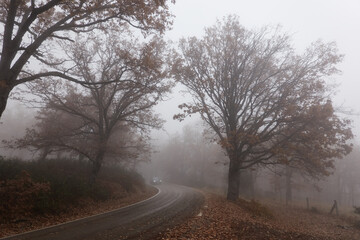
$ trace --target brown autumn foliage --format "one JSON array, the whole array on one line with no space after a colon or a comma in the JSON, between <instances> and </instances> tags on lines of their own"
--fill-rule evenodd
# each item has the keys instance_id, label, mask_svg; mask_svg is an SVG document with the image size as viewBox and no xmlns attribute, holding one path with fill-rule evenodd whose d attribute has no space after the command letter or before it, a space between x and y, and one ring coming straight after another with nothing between
<instances>
[{"instance_id":1,"label":"brown autumn foliage","mask_svg":"<svg viewBox=\"0 0 360 240\"><path fill-rule=\"evenodd\" d=\"M289 122L292 122L287 126L289 134L293 134L292 138L285 141L281 149L278 150L277 161L285 165L286 202L290 202L292 198L292 178L295 173L303 177L318 180L331 174L335 167L335 159L341 159L352 151L352 145L347 141L354 137L349 127L350 121L346 119L340 119L335 113L330 100L323 104L319 103L293 111L289 115Z\"/></svg>"},{"instance_id":2,"label":"brown autumn foliage","mask_svg":"<svg viewBox=\"0 0 360 240\"><path fill-rule=\"evenodd\" d=\"M301 113L292 113L290 123L287 127L289 132L293 132L294 136L288 141L284 145L282 153L278 155L278 160L293 168L300 170L304 173L314 178L321 176L328 176L334 168L334 159L340 159L350 153L352 149L352 145L347 142L353 137L352 131L349 127L350 121L341 119L336 115L332 106L331 101L327 101L326 103L313 105L307 108L302 109Z\"/></svg>"},{"instance_id":3,"label":"brown autumn foliage","mask_svg":"<svg viewBox=\"0 0 360 240\"><path fill-rule=\"evenodd\" d=\"M56 45L57 41L73 41L74 36L78 33L89 33L95 30L104 31L116 31L121 34L119 27L126 25L140 30L143 34L162 33L172 25L172 17L169 11L169 0L109 0L105 1L61 0L1 0L0 5L0 23L3 28L0 40L2 48L0 52L0 119L5 107L10 93L17 85L44 77L55 76L71 81L81 83L74 75L70 75L51 67L64 64L53 56L58 55ZM29 67L29 61L43 67L42 69ZM172 0L171 3L176 3Z\"/></svg>"},{"instance_id":4,"label":"brown autumn foliage","mask_svg":"<svg viewBox=\"0 0 360 240\"><path fill-rule=\"evenodd\" d=\"M199 113L229 157L228 200L236 200L239 193L239 180L240 170L259 165L284 164L288 161L287 156L303 152L303 157L292 157L293 164L302 165L304 170L314 170L314 174L330 167L332 159L347 154L351 148L346 141L352 137L348 122L335 115L329 102L326 79L339 71L336 66L343 58L338 52L335 43L326 44L319 41L312 44L299 56L291 46L290 37L276 28L264 28L258 31L248 30L242 27L236 16L228 16L211 27L207 28L204 36L200 39L193 37L181 40L179 45L180 51L174 56L173 73L178 81L187 87L193 98L193 103L186 103L179 106L184 112L173 117L181 120L190 114ZM309 140L304 144L297 144L298 140L303 134ZM316 144L311 151L307 151L306 146ZM313 154L307 163L306 155ZM310 169L309 166L319 166Z\"/></svg>"},{"instance_id":5,"label":"brown autumn foliage","mask_svg":"<svg viewBox=\"0 0 360 240\"><path fill-rule=\"evenodd\" d=\"M140 44L137 39L125 40L110 34L99 37L80 39L74 44L63 46L70 60L71 70L66 71L86 83L81 86L70 83L65 83L56 79L50 79L34 82L29 86L31 92L36 94L43 107L37 115L37 123L33 128L29 129L24 137L15 141L8 141L7 146L17 148L28 148L42 151L43 157L52 152L63 152L79 155L93 164L92 178L96 177L105 160L135 165L137 161L149 159L146 155L150 154L149 139L150 128L160 128L163 122L151 109L157 104L171 88L172 83L166 80L167 72L165 65L165 53L164 42L157 38L150 40L144 44ZM105 81L109 82L106 84L95 85Z\"/></svg>"},{"instance_id":6,"label":"brown autumn foliage","mask_svg":"<svg viewBox=\"0 0 360 240\"><path fill-rule=\"evenodd\" d=\"M35 204L38 199L40 195L46 193L50 191L50 183L41 183L33 181L31 177L28 172L22 171L20 175L13 179L4 180L0 181L0 216L1 214L0 222L9 221L20 217L25 218L33 214L34 214L34 210Z\"/></svg>"}]
</instances>

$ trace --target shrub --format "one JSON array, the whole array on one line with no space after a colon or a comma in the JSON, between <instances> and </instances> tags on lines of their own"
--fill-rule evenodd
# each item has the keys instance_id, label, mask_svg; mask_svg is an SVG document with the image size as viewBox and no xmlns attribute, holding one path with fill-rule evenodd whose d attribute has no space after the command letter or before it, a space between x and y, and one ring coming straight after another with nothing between
<instances>
[{"instance_id":1,"label":"shrub","mask_svg":"<svg viewBox=\"0 0 360 240\"><path fill-rule=\"evenodd\" d=\"M317 214L321 212L317 209L319 208L313 207L311 207L310 210L312 213L316 213Z\"/></svg>"},{"instance_id":2,"label":"shrub","mask_svg":"<svg viewBox=\"0 0 360 240\"><path fill-rule=\"evenodd\" d=\"M67 159L56 159L37 161L22 161L18 159L7 159L0 157L0 215L12 218L13 215L21 215L26 217L33 213L38 214L44 214L48 213L55 214L69 210L68 206L78 204L79 200L89 198L98 201L103 201L112 197L113 192L109 186L110 184L120 186L127 192L132 192L145 186L143 178L138 173L124 169L119 166L104 166L98 179L100 180L91 185L90 180L91 165L86 163L75 160ZM122 190L122 195L127 195Z\"/></svg>"},{"instance_id":3,"label":"shrub","mask_svg":"<svg viewBox=\"0 0 360 240\"><path fill-rule=\"evenodd\" d=\"M19 175L13 179L0 181L0 215L3 216L2 220L10 220L21 217L26 217L31 215L35 210L35 206L37 201L43 196L48 194L50 190L50 183L40 183L34 182L30 176L26 171L22 171L20 175Z\"/></svg>"},{"instance_id":4,"label":"shrub","mask_svg":"<svg viewBox=\"0 0 360 240\"><path fill-rule=\"evenodd\" d=\"M2 180L13 179L20 174L22 170L25 170L24 166L26 165L26 162L24 162L19 159L5 159L4 157L0 156L0 181Z\"/></svg>"},{"instance_id":5,"label":"shrub","mask_svg":"<svg viewBox=\"0 0 360 240\"><path fill-rule=\"evenodd\" d=\"M97 183L93 185L90 192L90 195L93 200L100 201L104 201L110 198L111 198L112 193L111 193L110 189L102 184Z\"/></svg>"},{"instance_id":6,"label":"shrub","mask_svg":"<svg viewBox=\"0 0 360 240\"><path fill-rule=\"evenodd\" d=\"M360 207L354 206L353 205L354 211L354 213L360 215Z\"/></svg>"},{"instance_id":7,"label":"shrub","mask_svg":"<svg viewBox=\"0 0 360 240\"><path fill-rule=\"evenodd\" d=\"M268 219L273 219L274 217L271 211L265 206L254 200L248 201L247 201L243 199L238 199L236 203L241 207L247 211L255 216L262 217Z\"/></svg>"},{"instance_id":8,"label":"shrub","mask_svg":"<svg viewBox=\"0 0 360 240\"><path fill-rule=\"evenodd\" d=\"M145 188L145 181L141 175L134 171L130 171L121 167L122 166L115 165L111 166L104 166L102 170L99 175L99 178L109 181L117 183L119 183L128 193L135 192L137 188Z\"/></svg>"}]
</instances>

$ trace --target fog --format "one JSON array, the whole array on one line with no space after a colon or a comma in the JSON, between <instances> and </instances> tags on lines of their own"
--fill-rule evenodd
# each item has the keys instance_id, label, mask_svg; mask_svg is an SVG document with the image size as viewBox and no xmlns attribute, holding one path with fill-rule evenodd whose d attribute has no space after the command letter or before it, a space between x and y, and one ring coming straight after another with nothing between
<instances>
[{"instance_id":1,"label":"fog","mask_svg":"<svg viewBox=\"0 0 360 240\"><path fill-rule=\"evenodd\" d=\"M297 50L301 51L314 41L321 39L326 42L336 41L340 52L346 56L340 66L342 73L334 78L329 80L339 85L334 100L336 105L342 110L351 111L356 115L351 117L354 122L354 131L355 135L360 135L360 111L358 90L360 86L358 71L358 60L360 56L360 48L359 44L360 38L360 17L358 13L360 6L360 2L356 0L339 1L333 0L329 1L323 0L312 1L308 0L299 2L282 0L270 1L263 0L247 1L226 0L221 2L201 0L194 1L188 0L178 1L171 9L175 17L173 29L165 35L174 42L183 37L200 36L204 35L204 28L213 25L217 19L221 18L228 14L237 14L242 25L248 28L260 28L266 25L281 25L284 30L292 35L294 46ZM172 116L178 112L177 107L180 103L192 101L178 92L184 89L179 87L174 89L169 101L159 104L157 109L166 121L165 130L169 133L176 133L180 127L187 124L172 120Z\"/></svg>"},{"instance_id":2,"label":"fog","mask_svg":"<svg viewBox=\"0 0 360 240\"><path fill-rule=\"evenodd\" d=\"M182 37L200 36L204 35L204 28L213 24L227 14L235 14L239 16L241 24L249 28L260 28L265 25L281 25L284 30L291 33L294 46L297 50L302 51L312 42L320 39L326 42L336 41L339 51L346 56L340 66L342 73L330 79L328 83L337 85L336 92L333 98L337 111L342 115L352 120L355 147L352 153L344 159L337 160L334 175L317 180L312 180L297 174L292 198L305 204L305 197L328 204L337 199L340 204L350 206L360 204L360 190L356 178L350 177L359 172L359 166L358 137L360 133L360 100L358 92L360 85L358 70L358 59L360 59L360 17L358 13L360 6L359 1L304 1L298 2L282 0L272 1L233 1L227 0L222 2L201 0L197 1L183 0L172 7L175 17L173 29L167 33L167 37L174 41ZM176 140L185 144L186 131L192 128L198 139L203 135L199 127L201 121L199 116L194 115L182 122L173 119L173 115L179 113L178 105L192 101L190 96L183 92L185 88L179 85L173 91L168 101L160 103L156 109L166 121L164 129L153 133L157 154L153 155L152 163L149 167L148 179L154 175L158 175L167 180L183 184L187 184L192 181L190 185L221 189L222 193L226 192L227 166L218 162L226 162L226 157L219 147L204 138L200 141L209 148L205 160L190 156L195 155L205 147L199 145L197 150L186 149L179 152L182 156L177 156L175 151L168 150ZM284 181L278 180L285 177L282 169L270 169L262 168L250 173L250 179L254 180L253 190L244 190L243 194L247 194L248 198L270 196L285 203L285 190ZM196 174L199 165L207 167ZM199 183L198 177L209 181ZM183 172L179 177L177 171Z\"/></svg>"},{"instance_id":3,"label":"fog","mask_svg":"<svg viewBox=\"0 0 360 240\"><path fill-rule=\"evenodd\" d=\"M288 200L294 204L306 207L306 199L310 200L310 205L328 212L334 200L337 201L343 212L348 212L352 211L352 207L360 204L360 183L357 176L360 171L360 157L359 146L355 144L353 152L343 159L339 159L335 161L335 169L330 176L317 178L313 178L295 169L292 170L291 181L291 192L290 201L286 196L287 192L286 179L286 167L279 165L267 167L255 167L241 171L240 190L240 195L248 199L263 200L274 200L286 204ZM227 188L229 160L223 150L215 143L210 141L203 133L204 127L199 121L192 124L187 124L180 130L176 133L171 135L156 148L156 153L152 155L152 159L151 164L139 164L138 169L149 182L155 176L159 177L164 181L198 188L222 194L226 194Z\"/></svg>"},{"instance_id":4,"label":"fog","mask_svg":"<svg viewBox=\"0 0 360 240\"><path fill-rule=\"evenodd\" d=\"M333 98L336 111L341 115L352 120L354 139L354 151L343 159L336 160L336 168L331 176L315 180L295 171L292 180L292 200L304 202L307 197L312 201L328 203L338 199L340 205L349 206L360 205L360 183L358 179L360 168L360 153L358 149L360 129L360 96L358 92L360 88L359 74L360 44L360 2L356 0L339 1L335 0L299 1L278 0L274 1L261 0L249 1L226 0L222 1L195 0L180 0L171 9L175 17L172 29L166 33L165 38L176 43L180 38L194 36L201 37L204 33L204 28L213 25L216 20L228 14L235 14L239 16L240 23L248 29L258 29L265 25L281 25L283 30L290 33L296 50L301 52L312 42L321 39L325 42L336 42L340 52L346 57L339 66L342 73L329 79L329 84L337 85L336 93ZM193 102L191 96L185 92L186 88L178 84L167 97L166 101L160 102L153 110L165 121L163 129L151 131L152 143L152 150L151 163L141 164L136 166L148 182L154 176L159 176L165 181L196 187L208 189L222 193L226 192L227 183L228 159L225 153L213 138L204 132L207 128L198 115L194 115L181 122L173 119L174 115L180 112L177 106L183 103ZM285 202L286 188L284 179L286 170L282 167L256 167L242 171L241 192L245 197L258 199L270 198ZM7 108L1 120L0 129L0 140L7 140L23 136L26 128L34 124L34 113L37 109L32 109L14 100L10 100ZM34 155L29 152L2 148L1 155L31 159Z\"/></svg>"}]
</instances>

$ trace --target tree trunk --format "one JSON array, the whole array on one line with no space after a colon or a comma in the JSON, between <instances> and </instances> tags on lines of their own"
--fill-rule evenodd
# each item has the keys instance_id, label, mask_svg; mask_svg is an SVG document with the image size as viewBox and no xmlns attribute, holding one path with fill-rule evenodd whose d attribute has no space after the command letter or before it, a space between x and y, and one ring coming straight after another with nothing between
<instances>
[{"instance_id":1,"label":"tree trunk","mask_svg":"<svg viewBox=\"0 0 360 240\"><path fill-rule=\"evenodd\" d=\"M252 170L251 173L251 179L250 194L251 198L254 199L255 197L255 189L256 175Z\"/></svg>"},{"instance_id":2,"label":"tree trunk","mask_svg":"<svg viewBox=\"0 0 360 240\"><path fill-rule=\"evenodd\" d=\"M102 165L103 159L105 155L105 151L100 149L96 156L95 161L93 163L91 175L90 182L91 180L91 184L94 184L99 173Z\"/></svg>"},{"instance_id":3,"label":"tree trunk","mask_svg":"<svg viewBox=\"0 0 360 240\"><path fill-rule=\"evenodd\" d=\"M44 161L48 155L49 155L50 151L49 147L45 147L43 150L42 148L39 158L40 161Z\"/></svg>"},{"instance_id":4,"label":"tree trunk","mask_svg":"<svg viewBox=\"0 0 360 240\"><path fill-rule=\"evenodd\" d=\"M229 169L228 176L228 183L227 200L234 201L235 201L238 199L239 195L240 175L239 165L235 159L230 159Z\"/></svg>"},{"instance_id":5,"label":"tree trunk","mask_svg":"<svg viewBox=\"0 0 360 240\"><path fill-rule=\"evenodd\" d=\"M7 84L5 80L0 80L0 120L2 116L2 115L5 110L7 103L7 102L11 89Z\"/></svg>"},{"instance_id":6,"label":"tree trunk","mask_svg":"<svg viewBox=\"0 0 360 240\"><path fill-rule=\"evenodd\" d=\"M342 188L343 190L342 186L341 181L342 183L342 180L340 176L341 175L338 175L337 180L337 199L339 204L341 205L342 203L342 197L343 193Z\"/></svg>"},{"instance_id":7,"label":"tree trunk","mask_svg":"<svg viewBox=\"0 0 360 240\"><path fill-rule=\"evenodd\" d=\"M292 188L291 184L292 170L289 166L286 166L286 175L285 173L286 177L286 205L292 201Z\"/></svg>"},{"instance_id":8,"label":"tree trunk","mask_svg":"<svg viewBox=\"0 0 360 240\"><path fill-rule=\"evenodd\" d=\"M79 162L83 162L85 158L85 156L84 155L80 153L78 156L78 160Z\"/></svg>"}]
</instances>

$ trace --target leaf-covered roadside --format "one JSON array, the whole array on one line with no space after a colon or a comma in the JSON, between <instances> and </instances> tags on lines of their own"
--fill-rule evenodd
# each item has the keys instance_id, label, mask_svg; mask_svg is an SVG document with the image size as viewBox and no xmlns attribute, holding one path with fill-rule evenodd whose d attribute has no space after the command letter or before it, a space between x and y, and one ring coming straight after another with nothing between
<instances>
[{"instance_id":1,"label":"leaf-covered roadside","mask_svg":"<svg viewBox=\"0 0 360 240\"><path fill-rule=\"evenodd\" d=\"M309 240L322 240L359 239L360 235L360 231L352 227L342 219L334 216L330 216L326 214L314 213L299 208L291 207L286 207L279 205L263 206L256 202L247 202L242 200L235 203L226 201L225 198L214 194L205 193L206 202L200 213L180 225L159 234L157 240L180 239L220 239L273 240L277 239L288 240L296 239Z\"/></svg>"},{"instance_id":2,"label":"leaf-covered roadside","mask_svg":"<svg viewBox=\"0 0 360 240\"><path fill-rule=\"evenodd\" d=\"M148 198L156 193L156 189L147 187L142 177L136 173L115 166L104 168L96 182L91 186L87 180L89 173L89 167L84 166L78 161L72 161L64 159L55 159L29 162L12 159L4 159L0 158L0 237L21 233L105 212L125 206Z\"/></svg>"},{"instance_id":3,"label":"leaf-covered roadside","mask_svg":"<svg viewBox=\"0 0 360 240\"><path fill-rule=\"evenodd\" d=\"M106 201L100 202L88 199L84 199L78 206L69 207L69 211L61 214L55 215L40 215L32 218L31 221L25 221L15 222L4 224L0 224L0 237L3 237L46 227L90 216L102 213L109 211L135 203L148 198L155 194L156 194L157 190L153 188L149 189L145 192L140 192L134 193L124 198L120 198L112 199Z\"/></svg>"}]
</instances>

